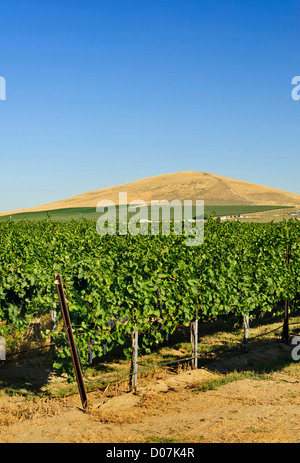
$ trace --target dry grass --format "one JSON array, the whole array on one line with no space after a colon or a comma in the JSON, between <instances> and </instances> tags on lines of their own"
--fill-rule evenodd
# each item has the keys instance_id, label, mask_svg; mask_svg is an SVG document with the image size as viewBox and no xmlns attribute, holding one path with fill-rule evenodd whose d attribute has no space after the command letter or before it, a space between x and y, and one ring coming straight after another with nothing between
<instances>
[{"instance_id":1,"label":"dry grass","mask_svg":"<svg viewBox=\"0 0 300 463\"><path fill-rule=\"evenodd\" d=\"M277 205L287 205L296 206L300 205L300 195L295 194L272 188L233 179L205 172L190 171L181 172L161 175L138 180L130 183L97 190L78 195L48 204L25 209L2 213L0 215L7 215L13 213L45 211L68 208L89 207L96 207L99 200L112 200L115 204L119 204L119 192L127 192L127 203L137 199L145 201L149 204L151 200L160 200L165 199L170 201L176 199L182 201L186 199L199 199L204 200L206 205Z\"/></svg>"},{"instance_id":2,"label":"dry grass","mask_svg":"<svg viewBox=\"0 0 300 463\"><path fill-rule=\"evenodd\" d=\"M276 359L270 360L269 370L261 370L251 367L249 371L226 375L215 373L207 370L207 376L203 368L196 374L187 363L174 365L170 368L155 368L140 374L138 378L138 387L136 393L129 392L129 384L128 377L104 384L95 383L97 388L88 392L88 407L87 412L90 421L100 424L115 425L119 426L130 424L138 426L140 422L150 416L162 419L165 410L172 409L174 413L180 415L180 409L184 400L190 394L207 394L243 380L256 380L257 384L267 380L292 387L290 396L285 396L286 403L299 404L299 396L292 389L299 384L300 376L299 364L290 363L278 363ZM55 417L65 411L67 407L79 407L77 384L68 385L64 380L60 382L50 382L44 396L38 396L33 392L29 393L24 397L21 390L9 390L5 395L5 388L1 391L0 400L0 426L6 428L14 424L30 422L39 418ZM229 322L224 324L220 321L215 323L208 323L201 325L201 337L199 347L203 354L202 358L209 356L212 361L222 361L222 357L236 359L237 350L241 353L240 342L242 338L242 329L237 328L233 329ZM276 346L276 339L279 332L266 333L281 325L280 321L269 322L264 324L252 325L250 336L264 333L263 339L265 342L253 345L247 358L251 357L253 350L259 364L260 352L265 343ZM167 355L169 349L175 358L177 353L188 357L190 347L189 343L182 341L180 333L168 349L165 345L154 355L154 363ZM299 321L300 317L295 317L292 321ZM295 324L295 334L299 328ZM28 335L32 332L30 328Z\"/></svg>"},{"instance_id":3,"label":"dry grass","mask_svg":"<svg viewBox=\"0 0 300 463\"><path fill-rule=\"evenodd\" d=\"M51 400L47 399L29 400L23 399L17 398L19 399L14 398L8 402L4 405L0 406L0 426L8 426L28 420L35 418L52 416L57 415L61 412L61 403Z\"/></svg>"}]
</instances>

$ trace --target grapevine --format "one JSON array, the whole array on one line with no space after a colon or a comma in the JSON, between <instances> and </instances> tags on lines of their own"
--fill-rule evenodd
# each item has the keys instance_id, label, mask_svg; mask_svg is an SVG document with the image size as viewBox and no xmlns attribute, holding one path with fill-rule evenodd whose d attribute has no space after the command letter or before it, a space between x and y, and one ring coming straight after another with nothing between
<instances>
[{"instance_id":1,"label":"grapevine","mask_svg":"<svg viewBox=\"0 0 300 463\"><path fill-rule=\"evenodd\" d=\"M117 345L125 345L133 330L142 333L140 349L147 353L180 325L188 326L193 320L196 312L200 321L231 316L240 319L247 314L254 318L260 317L262 312L268 312L275 316L284 313L284 301L289 297L291 313L298 311L300 287L300 223L294 219L277 223L243 223L235 222L219 223L211 218L205 225L205 239L201 246L185 246L185 237L172 233L168 235L98 235L94 221L85 219L63 223L48 220L41 221L1 222L0 229L0 334L4 336L11 330L24 330L34 318L47 314L56 306L60 317L57 295L55 291L54 274L58 273L62 275L72 322L76 328L76 341L83 360L87 366L93 339L93 354L99 357ZM72 375L72 368L64 330L58 329L52 335L56 345L55 368ZM285 263L287 248L290 256L290 264Z\"/></svg>"}]
</instances>

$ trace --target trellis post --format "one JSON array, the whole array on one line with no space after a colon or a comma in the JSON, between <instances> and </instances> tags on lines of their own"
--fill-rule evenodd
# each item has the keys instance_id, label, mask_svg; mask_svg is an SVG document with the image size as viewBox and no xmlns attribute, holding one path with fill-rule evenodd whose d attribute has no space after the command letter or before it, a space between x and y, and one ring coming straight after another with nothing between
<instances>
[{"instance_id":1,"label":"trellis post","mask_svg":"<svg viewBox=\"0 0 300 463\"><path fill-rule=\"evenodd\" d=\"M290 300L288 297L285 302L285 310L284 321L281 339L282 342L288 345L289 343L289 308ZM290 263L290 254L289 247L287 247L286 254L286 264L289 265Z\"/></svg>"},{"instance_id":2,"label":"trellis post","mask_svg":"<svg viewBox=\"0 0 300 463\"><path fill-rule=\"evenodd\" d=\"M248 352L249 334L249 314L243 317L244 334L243 347L245 352Z\"/></svg>"},{"instance_id":3,"label":"trellis post","mask_svg":"<svg viewBox=\"0 0 300 463\"><path fill-rule=\"evenodd\" d=\"M70 317L68 308L65 296L61 277L58 273L55 276L55 282L59 299L60 304L63 317L64 325L66 332L69 345L74 368L77 382L82 404L84 410L87 406L87 398L84 385L80 362L72 329Z\"/></svg>"},{"instance_id":4,"label":"trellis post","mask_svg":"<svg viewBox=\"0 0 300 463\"><path fill-rule=\"evenodd\" d=\"M137 371L138 365L138 331L133 331L131 334L132 352L131 361L130 378L130 382L129 386L131 391L136 390L137 381L137 377L138 369Z\"/></svg>"},{"instance_id":5,"label":"trellis post","mask_svg":"<svg viewBox=\"0 0 300 463\"><path fill-rule=\"evenodd\" d=\"M197 370L198 366L198 313L197 311L194 320L191 322L190 327L190 334L192 350L192 368Z\"/></svg>"}]
</instances>

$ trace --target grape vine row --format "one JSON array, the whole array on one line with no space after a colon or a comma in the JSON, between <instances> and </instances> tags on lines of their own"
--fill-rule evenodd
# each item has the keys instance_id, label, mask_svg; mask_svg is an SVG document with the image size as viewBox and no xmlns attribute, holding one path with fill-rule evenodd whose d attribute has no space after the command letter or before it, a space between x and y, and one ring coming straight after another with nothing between
<instances>
[{"instance_id":1,"label":"grape vine row","mask_svg":"<svg viewBox=\"0 0 300 463\"><path fill-rule=\"evenodd\" d=\"M284 301L289 297L291 314L299 309L300 277L300 222L294 219L278 223L245 223L235 222L219 223L211 218L206 222L204 243L200 246L185 246L185 236L174 235L110 235L100 236L96 230L95 222L91 220L70 221L65 223L48 220L41 221L2 222L0 228L0 335L5 336L8 331L25 329L32 319L46 314L59 305L54 283L54 274L61 274L72 322L76 328L76 341L83 360L88 365L91 340L93 340L93 355L100 357L117 345L125 345L133 330L142 333L140 350L147 353L180 325L188 326L193 320L196 312L200 321L235 315L238 320L247 314L252 318L259 317L262 312L270 312L273 316L284 313ZM58 329L50 335L55 340L56 350L55 367L72 376L69 348L63 330ZM290 263L286 263L286 250L289 249ZM125 355L130 355L130 348L124 348Z\"/></svg>"}]
</instances>

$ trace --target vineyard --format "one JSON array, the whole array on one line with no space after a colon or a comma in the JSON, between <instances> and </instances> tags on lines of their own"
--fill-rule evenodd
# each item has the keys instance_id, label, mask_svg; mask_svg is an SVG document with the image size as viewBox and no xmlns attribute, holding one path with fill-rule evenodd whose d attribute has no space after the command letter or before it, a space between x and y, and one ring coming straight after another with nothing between
<instances>
[{"instance_id":1,"label":"vineyard","mask_svg":"<svg viewBox=\"0 0 300 463\"><path fill-rule=\"evenodd\" d=\"M45 331L44 336L50 338L56 347L53 365L60 373L67 373L70 379L74 378L70 351L62 321L54 275L61 275L77 345L83 368L87 367L93 358L100 358L117 346L123 346L124 353L129 359L132 355L131 340L133 333L139 333L139 354L148 353L179 326L190 326L196 319L201 322L234 316L238 322L248 315L251 320L261 317L263 313L284 317L288 300L290 315L299 313L300 273L300 223L296 220L264 224L230 222L221 224L210 218L205 224L205 238L202 246L186 246L184 235L152 235L100 236L97 232L94 220L69 221L65 223L49 220L37 221L4 222L0 224L0 335L9 340L14 338L14 333L22 333L34 319L56 311L55 329ZM8 352L17 346L7 344Z\"/></svg>"}]
</instances>

